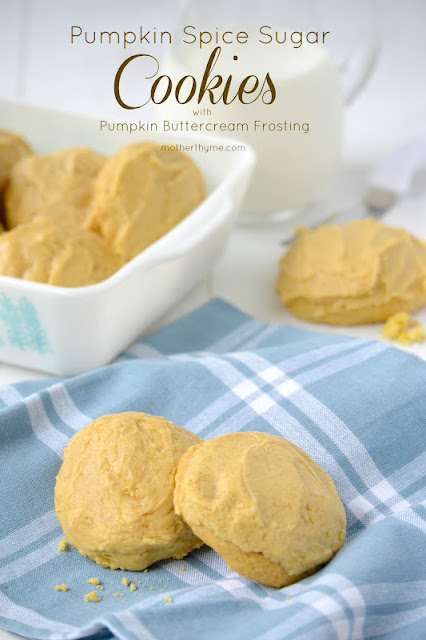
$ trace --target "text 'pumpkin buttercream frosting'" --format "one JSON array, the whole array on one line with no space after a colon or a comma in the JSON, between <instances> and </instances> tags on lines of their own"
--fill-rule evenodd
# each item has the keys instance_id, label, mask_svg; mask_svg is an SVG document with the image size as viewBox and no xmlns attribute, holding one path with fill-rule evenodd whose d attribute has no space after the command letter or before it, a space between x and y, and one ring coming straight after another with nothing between
<instances>
[{"instance_id":1,"label":"text 'pumpkin buttercream frosting'","mask_svg":"<svg viewBox=\"0 0 426 640\"><path fill-rule=\"evenodd\" d=\"M338 325L350 325L383 321L398 311L412 312L426 304L426 244L405 230L388 226L372 218L366 218L340 225L336 224L324 225L314 230L302 231L280 262L276 288L283 304L296 315L307 320Z\"/></svg>"},{"instance_id":2,"label":"text 'pumpkin buttercream frosting'","mask_svg":"<svg viewBox=\"0 0 426 640\"><path fill-rule=\"evenodd\" d=\"M174 498L175 510L181 515L197 536L221 555L231 569L249 578L271 586L282 587L310 575L331 558L343 544L346 528L345 511L331 478L302 450L284 438L266 433L247 432L226 434L191 447L182 457L178 468Z\"/></svg>"}]
</instances>

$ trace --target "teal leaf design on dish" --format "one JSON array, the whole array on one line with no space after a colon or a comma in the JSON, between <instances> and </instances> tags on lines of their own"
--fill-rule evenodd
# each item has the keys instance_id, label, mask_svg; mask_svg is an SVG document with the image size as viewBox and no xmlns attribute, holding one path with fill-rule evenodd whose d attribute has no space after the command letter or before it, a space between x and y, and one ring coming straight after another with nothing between
<instances>
[{"instance_id":1,"label":"teal leaf design on dish","mask_svg":"<svg viewBox=\"0 0 426 640\"><path fill-rule=\"evenodd\" d=\"M21 297L18 303L18 307L22 320L22 325L26 333L26 345L30 350L34 350L41 354L51 351L46 335L40 323L37 312L34 306L26 297Z\"/></svg>"},{"instance_id":2,"label":"teal leaf design on dish","mask_svg":"<svg viewBox=\"0 0 426 640\"><path fill-rule=\"evenodd\" d=\"M42 327L35 306L25 297L21 297L16 305L6 294L1 293L0 298L0 320L4 325L8 342L22 350L29 350L36 351L41 354L52 351L45 333Z\"/></svg>"},{"instance_id":3,"label":"teal leaf design on dish","mask_svg":"<svg viewBox=\"0 0 426 640\"><path fill-rule=\"evenodd\" d=\"M0 319L6 327L6 333L9 344L18 346L21 350L25 349L25 336L23 331L21 315L19 310L8 296L2 293L0 297Z\"/></svg>"}]
</instances>

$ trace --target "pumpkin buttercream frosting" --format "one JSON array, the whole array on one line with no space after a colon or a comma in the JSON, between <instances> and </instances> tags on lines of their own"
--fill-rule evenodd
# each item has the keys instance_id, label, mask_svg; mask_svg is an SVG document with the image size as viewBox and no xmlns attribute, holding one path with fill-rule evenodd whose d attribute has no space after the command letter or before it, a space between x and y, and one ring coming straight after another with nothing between
<instances>
[{"instance_id":1,"label":"pumpkin buttercream frosting","mask_svg":"<svg viewBox=\"0 0 426 640\"><path fill-rule=\"evenodd\" d=\"M55 507L57 516L67 540L81 553L104 567L132 570L142 570L158 560L169 558L180 558L203 544L173 509L173 493L175 485L175 475L179 459L190 446L200 441L199 437L161 417L131 411L101 416L75 434L65 448L64 459L56 480L55 493Z\"/></svg>"},{"instance_id":2,"label":"pumpkin buttercream frosting","mask_svg":"<svg viewBox=\"0 0 426 640\"><path fill-rule=\"evenodd\" d=\"M346 527L345 511L331 478L311 458L295 445L282 437L260 432L228 433L189 448L179 463L174 497L175 511L181 515L197 536L219 553L231 569L244 576L270 586L281 587L292 583L313 573L336 553L343 543Z\"/></svg>"},{"instance_id":3,"label":"pumpkin buttercream frosting","mask_svg":"<svg viewBox=\"0 0 426 640\"><path fill-rule=\"evenodd\" d=\"M165 149L160 145L149 141L145 141L123 147L113 156L107 160L96 181L93 200L89 212L86 227L102 236L126 262L131 259L175 226L196 207L205 197L204 181L201 172L189 155L176 150Z\"/></svg>"},{"instance_id":4,"label":"pumpkin buttercream frosting","mask_svg":"<svg viewBox=\"0 0 426 640\"><path fill-rule=\"evenodd\" d=\"M409 313L423 306L426 302L426 244L405 230L388 226L372 218L364 218L340 225L336 224L323 225L314 230L303 230L280 261L276 289L281 301L293 313L302 319L336 325L351 325L384 321L394 313L402 311Z\"/></svg>"},{"instance_id":5,"label":"pumpkin buttercream frosting","mask_svg":"<svg viewBox=\"0 0 426 640\"><path fill-rule=\"evenodd\" d=\"M99 236L74 225L65 223L57 224L50 218L39 217L32 222L21 224L10 231L0 234L0 274L48 284L66 287L77 287L91 285L107 278L120 268L122 262Z\"/></svg>"},{"instance_id":6,"label":"pumpkin buttercream frosting","mask_svg":"<svg viewBox=\"0 0 426 640\"><path fill-rule=\"evenodd\" d=\"M59 224L63 222L72 223L80 227L84 225L88 208L91 202L96 178L105 161L105 156L84 146L77 146L63 149L49 154L28 156L16 163L11 171L5 195L6 210L5 214L7 226L10 230L20 224L30 222L39 216L52 218Z\"/></svg>"},{"instance_id":7,"label":"pumpkin buttercream frosting","mask_svg":"<svg viewBox=\"0 0 426 640\"><path fill-rule=\"evenodd\" d=\"M29 145L18 135L11 131L0 129L0 192L5 186L9 179L10 173L15 164L27 156L31 156L33 152Z\"/></svg>"}]
</instances>

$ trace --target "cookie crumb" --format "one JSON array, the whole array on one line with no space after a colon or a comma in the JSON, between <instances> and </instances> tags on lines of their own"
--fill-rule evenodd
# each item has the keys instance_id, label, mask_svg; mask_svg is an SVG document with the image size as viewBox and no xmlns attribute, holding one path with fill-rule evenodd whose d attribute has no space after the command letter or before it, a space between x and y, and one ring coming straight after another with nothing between
<instances>
[{"instance_id":1,"label":"cookie crumb","mask_svg":"<svg viewBox=\"0 0 426 640\"><path fill-rule=\"evenodd\" d=\"M164 599L165 602L169 603L173 602L172 598L169 596L165 596Z\"/></svg>"},{"instance_id":2,"label":"cookie crumb","mask_svg":"<svg viewBox=\"0 0 426 640\"><path fill-rule=\"evenodd\" d=\"M58 591L64 591L62 592L68 591L69 587L68 585L64 584L57 584L59 585L55 585L55 590Z\"/></svg>"},{"instance_id":3,"label":"cookie crumb","mask_svg":"<svg viewBox=\"0 0 426 640\"><path fill-rule=\"evenodd\" d=\"M409 345L415 342L423 342L426 338L426 334L424 329L419 322L411 318L408 313L402 312L398 312L388 318L380 333L384 337L399 343L402 344Z\"/></svg>"},{"instance_id":4,"label":"cookie crumb","mask_svg":"<svg viewBox=\"0 0 426 640\"><path fill-rule=\"evenodd\" d=\"M90 577L87 581L88 584L92 584L98 586L100 583L99 578L95 577L91 578Z\"/></svg>"},{"instance_id":5,"label":"cookie crumb","mask_svg":"<svg viewBox=\"0 0 426 640\"><path fill-rule=\"evenodd\" d=\"M129 586L130 584L130 580L129 582L128 578L124 577L122 579L122 584L126 586Z\"/></svg>"},{"instance_id":6,"label":"cookie crumb","mask_svg":"<svg viewBox=\"0 0 426 640\"><path fill-rule=\"evenodd\" d=\"M115 597L123 597L123 593L119 592L114 592L113 595Z\"/></svg>"},{"instance_id":7,"label":"cookie crumb","mask_svg":"<svg viewBox=\"0 0 426 640\"><path fill-rule=\"evenodd\" d=\"M148 569L146 569L145 568L144 573L148 573Z\"/></svg>"},{"instance_id":8,"label":"cookie crumb","mask_svg":"<svg viewBox=\"0 0 426 640\"><path fill-rule=\"evenodd\" d=\"M179 569L181 571L186 571L186 568L184 566L180 566Z\"/></svg>"},{"instance_id":9,"label":"cookie crumb","mask_svg":"<svg viewBox=\"0 0 426 640\"><path fill-rule=\"evenodd\" d=\"M150 587L150 591L154 591L156 589L154 587Z\"/></svg>"},{"instance_id":10,"label":"cookie crumb","mask_svg":"<svg viewBox=\"0 0 426 640\"><path fill-rule=\"evenodd\" d=\"M133 591L137 590L137 588L135 584L134 583L130 583L129 586L130 590Z\"/></svg>"},{"instance_id":11,"label":"cookie crumb","mask_svg":"<svg viewBox=\"0 0 426 640\"><path fill-rule=\"evenodd\" d=\"M98 602L102 599L97 595L96 591L94 591L87 593L84 597L85 601L87 602L91 601L94 602Z\"/></svg>"},{"instance_id":12,"label":"cookie crumb","mask_svg":"<svg viewBox=\"0 0 426 640\"><path fill-rule=\"evenodd\" d=\"M397 339L399 343L408 345L417 342L421 342L425 340L426 334L424 328L419 324L412 327L412 328L402 333Z\"/></svg>"},{"instance_id":13,"label":"cookie crumb","mask_svg":"<svg viewBox=\"0 0 426 640\"><path fill-rule=\"evenodd\" d=\"M58 551L65 552L65 551L69 551L70 549L66 538L63 538L58 544Z\"/></svg>"}]
</instances>

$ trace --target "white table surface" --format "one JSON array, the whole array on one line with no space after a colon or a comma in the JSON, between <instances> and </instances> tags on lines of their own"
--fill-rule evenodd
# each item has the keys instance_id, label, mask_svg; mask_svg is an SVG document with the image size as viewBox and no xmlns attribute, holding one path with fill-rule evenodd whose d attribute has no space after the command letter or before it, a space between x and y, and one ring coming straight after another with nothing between
<instances>
[{"instance_id":1,"label":"white table surface","mask_svg":"<svg viewBox=\"0 0 426 640\"><path fill-rule=\"evenodd\" d=\"M342 208L357 201L362 195L368 170L380 158L426 123L426 43L423 30L426 23L426 3L422 0L383 0L382 28L383 46L378 64L368 85L352 105L347 108L342 166L333 189L327 200L330 210ZM81 0L58 3L51 0L17 0L12 3L0 2L0 98L20 98L31 102L76 112L99 116L99 104L104 104L99 84L92 81L103 65L100 52L92 53L89 61L87 50L77 52L64 45L64 30L76 21L92 22L100 3L85 3ZM345 329L299 322L281 306L274 290L278 259L284 250L280 242L284 232L282 225L264 225L237 226L233 232L224 255L211 274L157 324L164 324L215 296L224 298L255 317L268 321L289 323L310 328L380 338L378 325ZM421 214L426 218L426 171L417 176L412 195L387 217L389 222L406 226L426 239L426 227ZM0 385L31 378L42 378L45 374L0 363ZM108 16L108 25L118 26L123 23L123 7L131 10L134 5L131 0L118 3L104 3ZM422 357L426 357L426 345L408 348ZM426 327L426 311L421 311L416 315ZM0 640L18 636L0 630ZM104 111L112 115L111 100ZM155 5L160 13L166 2ZM168 19L173 20L172 10Z\"/></svg>"}]
</instances>

